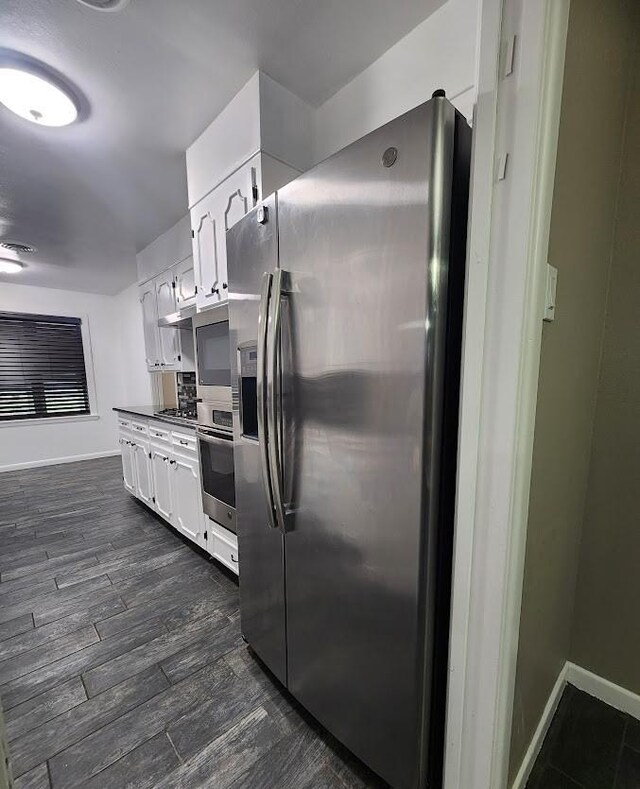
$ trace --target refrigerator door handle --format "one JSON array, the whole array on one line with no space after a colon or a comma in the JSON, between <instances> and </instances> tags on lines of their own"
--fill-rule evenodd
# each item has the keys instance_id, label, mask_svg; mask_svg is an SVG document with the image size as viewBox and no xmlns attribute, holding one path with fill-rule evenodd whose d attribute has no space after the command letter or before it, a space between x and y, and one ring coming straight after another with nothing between
<instances>
[{"instance_id":1,"label":"refrigerator door handle","mask_svg":"<svg viewBox=\"0 0 640 789\"><path fill-rule=\"evenodd\" d=\"M271 475L273 503L277 525L284 533L285 529L285 511L283 499L281 448L281 437L279 431L279 420L278 351L280 343L281 318L282 314L281 303L287 280L287 272L279 269L273 273L272 289L270 303L270 312L269 329L267 337L267 430L269 437L268 447Z\"/></svg>"},{"instance_id":2,"label":"refrigerator door handle","mask_svg":"<svg viewBox=\"0 0 640 789\"><path fill-rule=\"evenodd\" d=\"M262 281L261 294L258 321L256 389L257 403L258 438L260 454L263 485L267 501L270 528L278 528L274 513L274 503L272 491L272 479L269 458L268 441L270 437L267 425L267 387L266 382L267 368L266 362L268 329L269 323L269 306L273 277L272 273L264 273Z\"/></svg>"}]
</instances>

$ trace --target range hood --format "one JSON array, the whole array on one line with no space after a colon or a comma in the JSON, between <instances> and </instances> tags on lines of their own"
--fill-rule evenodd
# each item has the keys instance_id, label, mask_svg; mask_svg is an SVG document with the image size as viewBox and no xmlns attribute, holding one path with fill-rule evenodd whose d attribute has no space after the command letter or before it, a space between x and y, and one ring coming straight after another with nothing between
<instances>
[{"instance_id":1,"label":"range hood","mask_svg":"<svg viewBox=\"0 0 640 789\"><path fill-rule=\"evenodd\" d=\"M196 305L183 308L179 311L166 315L158 319L158 326L162 328L164 327L183 328L190 329L192 326L192 319L196 314Z\"/></svg>"}]
</instances>

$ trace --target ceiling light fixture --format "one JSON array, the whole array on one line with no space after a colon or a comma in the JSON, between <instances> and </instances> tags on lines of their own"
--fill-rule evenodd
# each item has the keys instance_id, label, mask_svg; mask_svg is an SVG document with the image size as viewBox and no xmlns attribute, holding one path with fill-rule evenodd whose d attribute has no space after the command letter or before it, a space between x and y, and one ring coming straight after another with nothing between
<instances>
[{"instance_id":1,"label":"ceiling light fixture","mask_svg":"<svg viewBox=\"0 0 640 789\"><path fill-rule=\"evenodd\" d=\"M104 11L118 11L125 7L129 2L129 0L78 0L78 2L95 10Z\"/></svg>"},{"instance_id":2,"label":"ceiling light fixture","mask_svg":"<svg viewBox=\"0 0 640 789\"><path fill-rule=\"evenodd\" d=\"M13 112L23 118L40 125L56 127L66 126L78 118L78 107L70 94L63 86L35 73L11 66L0 66L0 102Z\"/></svg>"},{"instance_id":3,"label":"ceiling light fixture","mask_svg":"<svg viewBox=\"0 0 640 789\"><path fill-rule=\"evenodd\" d=\"M19 254L31 254L37 252L36 248L30 245L12 241L0 241L0 247Z\"/></svg>"},{"instance_id":4,"label":"ceiling light fixture","mask_svg":"<svg viewBox=\"0 0 640 789\"><path fill-rule=\"evenodd\" d=\"M0 273L9 274L18 273L24 268L24 264L18 261L11 260L5 259L0 259Z\"/></svg>"}]
</instances>

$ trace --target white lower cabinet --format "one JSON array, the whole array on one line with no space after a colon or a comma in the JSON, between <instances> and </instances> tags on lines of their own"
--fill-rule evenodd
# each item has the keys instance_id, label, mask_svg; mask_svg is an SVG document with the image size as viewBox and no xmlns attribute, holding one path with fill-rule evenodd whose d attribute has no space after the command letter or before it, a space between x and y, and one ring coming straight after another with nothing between
<instances>
[{"instance_id":1,"label":"white lower cabinet","mask_svg":"<svg viewBox=\"0 0 640 789\"><path fill-rule=\"evenodd\" d=\"M215 558L236 574L239 574L239 564L238 543L236 535L205 516L205 520L207 523L207 550Z\"/></svg>"},{"instance_id":2,"label":"white lower cabinet","mask_svg":"<svg viewBox=\"0 0 640 789\"><path fill-rule=\"evenodd\" d=\"M185 536L199 546L206 549L207 543L205 535L206 527L202 504L200 477L196 438L192 431L172 430L170 424L153 420L143 423L137 418L131 420L119 417L119 439L123 468L124 488L155 511Z\"/></svg>"},{"instance_id":3,"label":"white lower cabinet","mask_svg":"<svg viewBox=\"0 0 640 789\"><path fill-rule=\"evenodd\" d=\"M123 481L125 489L129 492L135 495L136 491L136 483L134 457L133 453L134 449L134 444L129 435L125 433L121 432L119 441L121 448L123 471Z\"/></svg>"},{"instance_id":4,"label":"white lower cabinet","mask_svg":"<svg viewBox=\"0 0 640 789\"><path fill-rule=\"evenodd\" d=\"M155 493L155 510L164 518L171 523L173 518L172 493L171 457L167 449L159 445L150 444L152 476L153 478L153 486Z\"/></svg>"},{"instance_id":5,"label":"white lower cabinet","mask_svg":"<svg viewBox=\"0 0 640 789\"><path fill-rule=\"evenodd\" d=\"M134 442L133 453L136 482L136 496L147 505L154 508L154 492L153 479L151 465L151 459L148 442L136 438Z\"/></svg>"},{"instance_id":6,"label":"white lower cabinet","mask_svg":"<svg viewBox=\"0 0 640 789\"><path fill-rule=\"evenodd\" d=\"M174 454L171 460L172 476L171 484L173 493L174 509L173 525L183 534L201 547L205 547L202 523L202 505L198 458L179 454Z\"/></svg>"}]
</instances>

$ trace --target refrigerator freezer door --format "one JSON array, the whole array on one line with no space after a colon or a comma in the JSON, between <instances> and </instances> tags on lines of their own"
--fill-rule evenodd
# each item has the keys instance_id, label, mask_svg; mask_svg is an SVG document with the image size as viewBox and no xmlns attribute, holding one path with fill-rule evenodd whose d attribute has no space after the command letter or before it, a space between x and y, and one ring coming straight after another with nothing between
<instances>
[{"instance_id":1,"label":"refrigerator freezer door","mask_svg":"<svg viewBox=\"0 0 640 789\"><path fill-rule=\"evenodd\" d=\"M259 440L257 407L258 343L258 323L264 274L273 273L277 266L277 217L275 196L271 196L263 204L231 229L227 235L229 286L229 316L231 349L237 525L240 566L241 627L244 636L260 658L282 682L286 684L286 655L283 533L270 526L268 485L265 481L263 465L267 455Z\"/></svg>"},{"instance_id":2,"label":"refrigerator freezer door","mask_svg":"<svg viewBox=\"0 0 640 789\"><path fill-rule=\"evenodd\" d=\"M443 99L429 102L338 153L278 192L280 266L289 280L282 326L283 343L282 384L288 394L283 403L283 431L294 439L284 443L285 488L289 495L286 538L288 688L317 719L396 789L419 786L424 779L424 749L433 602L433 540L437 524L430 521L431 499L437 499L439 439L437 418L442 381L442 327L446 316L447 254L455 115L452 106Z\"/></svg>"}]
</instances>

